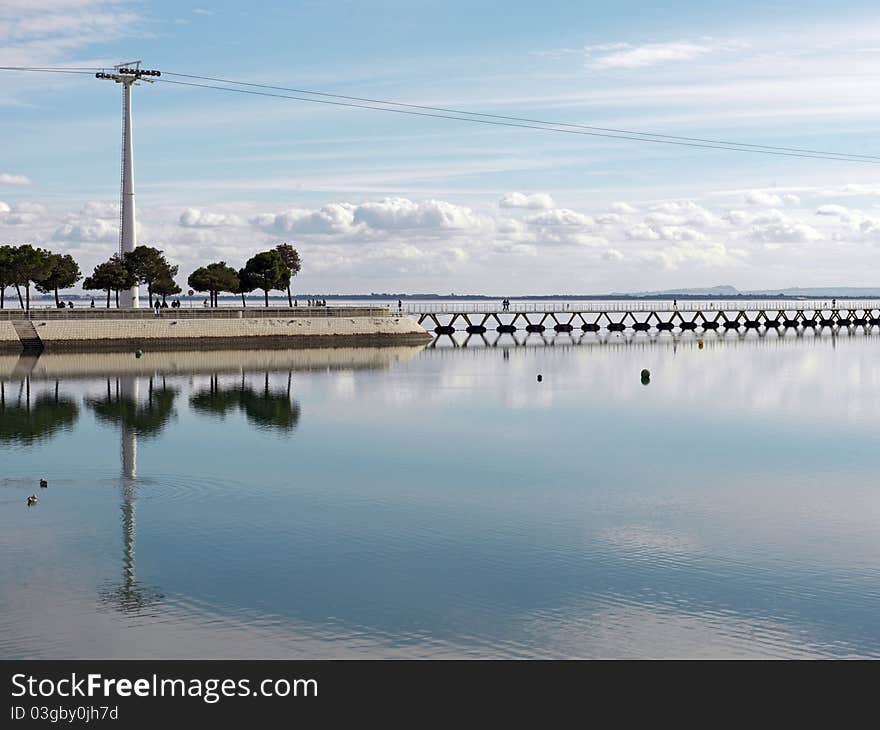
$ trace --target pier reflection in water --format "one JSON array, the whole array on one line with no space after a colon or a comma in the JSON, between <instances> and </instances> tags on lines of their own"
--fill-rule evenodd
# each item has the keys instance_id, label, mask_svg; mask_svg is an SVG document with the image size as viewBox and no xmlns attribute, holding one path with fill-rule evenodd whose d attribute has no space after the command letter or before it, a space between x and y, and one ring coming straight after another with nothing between
<instances>
[{"instance_id":1,"label":"pier reflection in water","mask_svg":"<svg viewBox=\"0 0 880 730\"><path fill-rule=\"evenodd\" d=\"M430 348L123 355L47 355L29 360L0 358L0 657L177 656L273 657L414 656L879 656L880 647L880 456L877 449L880 335L853 327L814 335L640 334L510 336L455 348L440 339ZM33 509L23 503L41 475L51 484ZM642 368L652 371L648 387L638 379Z\"/></svg>"}]
</instances>

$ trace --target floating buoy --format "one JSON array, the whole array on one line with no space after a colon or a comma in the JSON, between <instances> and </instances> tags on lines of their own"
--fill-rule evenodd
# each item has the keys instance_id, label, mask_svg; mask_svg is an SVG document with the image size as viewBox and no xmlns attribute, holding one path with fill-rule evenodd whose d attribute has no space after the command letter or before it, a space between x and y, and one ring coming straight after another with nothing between
<instances>
[{"instance_id":1,"label":"floating buoy","mask_svg":"<svg viewBox=\"0 0 880 730\"><path fill-rule=\"evenodd\" d=\"M135 357L138 359L142 357L143 353L140 349L139 349L135 351Z\"/></svg>"},{"instance_id":2,"label":"floating buoy","mask_svg":"<svg viewBox=\"0 0 880 730\"><path fill-rule=\"evenodd\" d=\"M698 349L703 349L704 345L704 344L703 340L699 340L698 343Z\"/></svg>"},{"instance_id":3,"label":"floating buoy","mask_svg":"<svg viewBox=\"0 0 880 730\"><path fill-rule=\"evenodd\" d=\"M640 374L641 380L642 385L648 385L650 382L650 371L646 369L643 369Z\"/></svg>"},{"instance_id":4,"label":"floating buoy","mask_svg":"<svg viewBox=\"0 0 880 730\"><path fill-rule=\"evenodd\" d=\"M40 479L39 484L40 488L47 488L48 484L47 480L43 479Z\"/></svg>"},{"instance_id":5,"label":"floating buoy","mask_svg":"<svg viewBox=\"0 0 880 730\"><path fill-rule=\"evenodd\" d=\"M538 374L537 377L537 382L542 382L543 379L541 374Z\"/></svg>"}]
</instances>

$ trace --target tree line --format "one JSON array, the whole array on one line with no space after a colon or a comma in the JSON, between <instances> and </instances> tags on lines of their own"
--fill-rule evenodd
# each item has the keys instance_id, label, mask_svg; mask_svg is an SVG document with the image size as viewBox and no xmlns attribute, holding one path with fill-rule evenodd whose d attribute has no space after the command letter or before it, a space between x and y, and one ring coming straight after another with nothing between
<instances>
[{"instance_id":1,"label":"tree line","mask_svg":"<svg viewBox=\"0 0 880 730\"><path fill-rule=\"evenodd\" d=\"M258 253L247 261L240 270L227 265L225 261L214 262L198 268L189 275L187 282L192 290L209 293L211 306L217 307L220 293L241 294L242 304L246 306L245 294L262 289L267 308L269 292L275 290L286 291L292 307L291 279L302 269L298 252L290 244L282 243L272 249ZM6 288L15 287L21 309L29 309L31 285L44 294L54 293L56 306L63 306L58 291L73 287L83 276L77 263L72 256L59 254L27 244L18 246L0 246L0 309L4 308ZM168 261L161 249L142 245L124 254L115 254L95 267L93 273L82 281L83 290L106 291L106 308L111 307L111 296L115 295L115 305L119 308L119 293L136 285L146 285L150 308L160 296L164 305L167 297L182 293L174 278L180 269Z\"/></svg>"}]
</instances>

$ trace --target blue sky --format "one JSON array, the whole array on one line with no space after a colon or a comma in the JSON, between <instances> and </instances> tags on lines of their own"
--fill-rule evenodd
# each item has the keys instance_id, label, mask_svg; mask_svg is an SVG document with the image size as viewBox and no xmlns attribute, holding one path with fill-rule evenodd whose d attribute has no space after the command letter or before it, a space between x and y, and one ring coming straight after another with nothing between
<instances>
[{"instance_id":1,"label":"blue sky","mask_svg":"<svg viewBox=\"0 0 880 730\"><path fill-rule=\"evenodd\" d=\"M880 284L873 272L880 242L880 169L876 165L753 155L468 124L159 84L135 90L135 161L140 241L164 248L186 274L204 261L221 259L239 265L255 251L283 240L293 241L304 257L299 290L332 292L409 291L520 293L631 290L730 283L743 288ZM115 0L1 0L0 5L0 65L101 66L136 59L161 70L503 114L675 134L880 155L877 136L880 24L869 3L749 3L553 2L522 7L500 2L413 2L182 3ZM28 241L75 254L86 271L112 253L116 244L121 98L117 86L88 77L3 73L0 78L0 238L11 243Z\"/></svg>"}]
</instances>

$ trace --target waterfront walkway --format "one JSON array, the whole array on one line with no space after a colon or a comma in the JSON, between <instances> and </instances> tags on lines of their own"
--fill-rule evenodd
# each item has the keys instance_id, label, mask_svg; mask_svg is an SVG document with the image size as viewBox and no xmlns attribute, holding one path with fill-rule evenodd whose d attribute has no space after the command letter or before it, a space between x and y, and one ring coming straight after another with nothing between
<instances>
[{"instance_id":1,"label":"waterfront walkway","mask_svg":"<svg viewBox=\"0 0 880 730\"><path fill-rule=\"evenodd\" d=\"M722 330L880 325L880 300L829 300L753 300L731 301L597 301L589 302L511 303L508 309L498 304L476 303L440 303L403 305L402 312L417 319L419 323L439 334L451 334L459 330L482 335L491 329L499 333L556 331L571 332L577 329L585 332L622 331Z\"/></svg>"}]
</instances>

